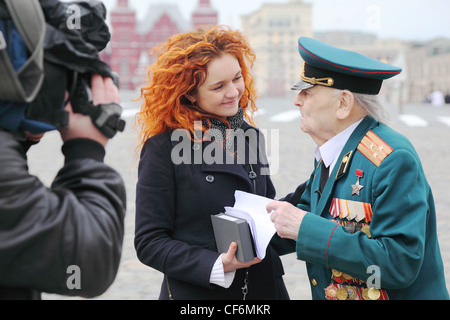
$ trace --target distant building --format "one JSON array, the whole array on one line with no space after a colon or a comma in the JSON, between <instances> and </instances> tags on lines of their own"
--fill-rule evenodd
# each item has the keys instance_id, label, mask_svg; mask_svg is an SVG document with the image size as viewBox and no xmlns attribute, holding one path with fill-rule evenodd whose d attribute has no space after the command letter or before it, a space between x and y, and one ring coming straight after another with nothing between
<instances>
[{"instance_id":1,"label":"distant building","mask_svg":"<svg viewBox=\"0 0 450 320\"><path fill-rule=\"evenodd\" d=\"M210 1L211 0L199 0L198 6L192 15L192 23L194 27L197 27L203 25L217 25L218 23L218 14L216 10L211 6Z\"/></svg>"},{"instance_id":2,"label":"distant building","mask_svg":"<svg viewBox=\"0 0 450 320\"><path fill-rule=\"evenodd\" d=\"M146 80L147 72L147 68L154 60L151 54L153 48L165 41L172 36L176 34L188 31L200 25L217 25L218 21L218 12L211 7L210 0L199 0L197 7L193 13L191 21L186 21L180 11L177 5L171 4L159 4L151 5L146 16L143 20L138 22L136 16L136 10L130 7L128 0L117 0L116 6L111 12L110 17L110 21L112 32L112 39L109 45L101 55L102 59L109 63L113 71L119 73L121 88L133 90L140 87Z\"/></svg>"},{"instance_id":3,"label":"distant building","mask_svg":"<svg viewBox=\"0 0 450 320\"><path fill-rule=\"evenodd\" d=\"M241 17L242 19L242 30L248 37L251 44L255 51L257 57L254 70L254 78L257 91L260 96L264 96L281 97L286 95L291 85L298 81L301 71L301 65L297 48L297 41L299 36L313 36L312 23L312 5L301 0L290 0L286 3L277 4L271 3L266 3L257 11Z\"/></svg>"},{"instance_id":4,"label":"distant building","mask_svg":"<svg viewBox=\"0 0 450 320\"><path fill-rule=\"evenodd\" d=\"M404 42L398 39L380 39L373 34L351 31L338 31L312 32L312 4L299 0L286 0L286 3L265 3L255 12L242 16L241 29L248 37L257 57L253 73L258 96L281 97L288 95L290 86L299 79L302 65L297 48L297 41L300 36L308 36L332 45L361 53L378 60L403 68L402 74L384 83L381 95L387 102L394 103L410 102L417 103L423 102L432 91L440 91L445 95L450 94L450 39L441 38L423 42ZM218 25L218 13L211 5L210 0L198 0L197 7L192 13L190 21L186 21L176 4L162 4L151 5L143 21L137 21L135 9L129 7L129 0L117 0L116 7L110 12L110 21L112 32L112 41L100 55L120 77L122 89L137 89L147 80L147 68L154 60L152 49L173 35L188 31L199 25Z\"/></svg>"},{"instance_id":5,"label":"distant building","mask_svg":"<svg viewBox=\"0 0 450 320\"><path fill-rule=\"evenodd\" d=\"M412 43L406 57L406 63L409 71L406 83L408 90L408 101L417 103L426 101L432 92L440 91L444 95L450 94L450 39L442 38L419 43Z\"/></svg>"}]
</instances>

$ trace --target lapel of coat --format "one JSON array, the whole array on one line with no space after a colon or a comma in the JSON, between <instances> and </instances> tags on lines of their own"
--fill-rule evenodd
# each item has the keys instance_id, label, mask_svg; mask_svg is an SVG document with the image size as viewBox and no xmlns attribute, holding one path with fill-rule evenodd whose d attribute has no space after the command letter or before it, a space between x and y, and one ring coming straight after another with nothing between
<instances>
[{"instance_id":1,"label":"lapel of coat","mask_svg":"<svg viewBox=\"0 0 450 320\"><path fill-rule=\"evenodd\" d=\"M352 134L344 147L326 184L317 205L315 212L318 215L322 215L326 213L328 208L327 205L332 197L335 183L340 179L346 175L354 154L359 144L367 132L379 123L371 117L367 115ZM318 179L314 180L320 180L320 175L318 175ZM320 172L319 168L318 172Z\"/></svg>"}]
</instances>

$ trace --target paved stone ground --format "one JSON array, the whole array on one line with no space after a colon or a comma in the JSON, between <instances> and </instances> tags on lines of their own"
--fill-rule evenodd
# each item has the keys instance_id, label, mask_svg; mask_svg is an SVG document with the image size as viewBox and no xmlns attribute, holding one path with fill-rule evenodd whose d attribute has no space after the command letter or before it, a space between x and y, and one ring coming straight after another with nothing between
<instances>
[{"instance_id":1,"label":"paved stone ground","mask_svg":"<svg viewBox=\"0 0 450 320\"><path fill-rule=\"evenodd\" d=\"M403 107L403 113L418 115L430 124L425 127L409 127L398 120L399 109L395 106L388 109L392 119L391 126L407 136L415 146L422 160L427 177L434 193L438 217L438 232L446 273L447 285L450 289L450 199L449 195L450 175L447 169L450 158L450 127L437 119L441 116L450 117L450 106L435 108L428 105L407 105ZM138 134L133 124L133 120L129 117L126 132L116 136L107 146L106 162L121 173L126 183L128 200L127 205L126 228L122 260L116 280L107 292L96 299L114 300L141 299L153 300L158 298L162 277L161 273L141 264L136 257L133 242L134 234L135 188L139 155L136 143ZM277 189L277 197L281 197L294 190L297 185L309 178L312 168L315 145L310 138L299 130L299 119L286 122L274 122L270 120L272 116L290 110L295 110L291 99L265 99L258 101L258 107L263 110L256 118L259 127L267 130L268 153L272 158L272 178ZM29 151L30 170L49 186L63 162L63 158L60 154L61 141L57 133L49 133L40 144ZM304 262L296 260L295 256L291 254L282 258L286 274L285 280L291 299L302 300L311 299L310 291ZM126 102L139 96L129 92L123 92L122 99L125 108L137 108L137 103ZM42 299L75 299L56 295L44 294ZM273 156L279 154L279 159Z\"/></svg>"}]
</instances>

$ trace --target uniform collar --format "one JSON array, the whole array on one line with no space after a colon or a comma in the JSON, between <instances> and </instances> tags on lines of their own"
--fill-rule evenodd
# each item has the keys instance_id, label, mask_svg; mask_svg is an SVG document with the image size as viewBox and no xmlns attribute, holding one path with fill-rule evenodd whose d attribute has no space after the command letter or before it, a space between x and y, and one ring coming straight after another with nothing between
<instances>
[{"instance_id":1,"label":"uniform collar","mask_svg":"<svg viewBox=\"0 0 450 320\"><path fill-rule=\"evenodd\" d=\"M336 160L341 153L344 147L351 135L358 126L361 123L363 119L362 119L354 123L344 130L322 145L322 146L317 146L315 156L318 163L322 160L327 168L336 162Z\"/></svg>"}]
</instances>

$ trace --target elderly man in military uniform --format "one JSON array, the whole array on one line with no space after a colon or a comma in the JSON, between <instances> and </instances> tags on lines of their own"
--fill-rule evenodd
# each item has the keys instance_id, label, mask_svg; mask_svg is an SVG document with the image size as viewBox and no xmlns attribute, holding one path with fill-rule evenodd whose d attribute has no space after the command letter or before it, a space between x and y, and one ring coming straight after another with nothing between
<instances>
[{"instance_id":1,"label":"elderly man in military uniform","mask_svg":"<svg viewBox=\"0 0 450 320\"><path fill-rule=\"evenodd\" d=\"M301 130L308 133L317 145L314 170L308 182L282 201L273 201L267 207L278 233L278 238L273 240L286 252L295 251L298 259L306 262L313 299L344 300L431 299L449 299L436 229L436 215L432 192L424 174L420 160L412 145L405 137L383 124L385 114L377 99L383 81L400 73L401 69L380 62L357 53L336 48L310 38L302 37L297 44L304 63L301 79L292 89L300 91L295 100L295 105L301 109Z\"/></svg>"}]
</instances>

